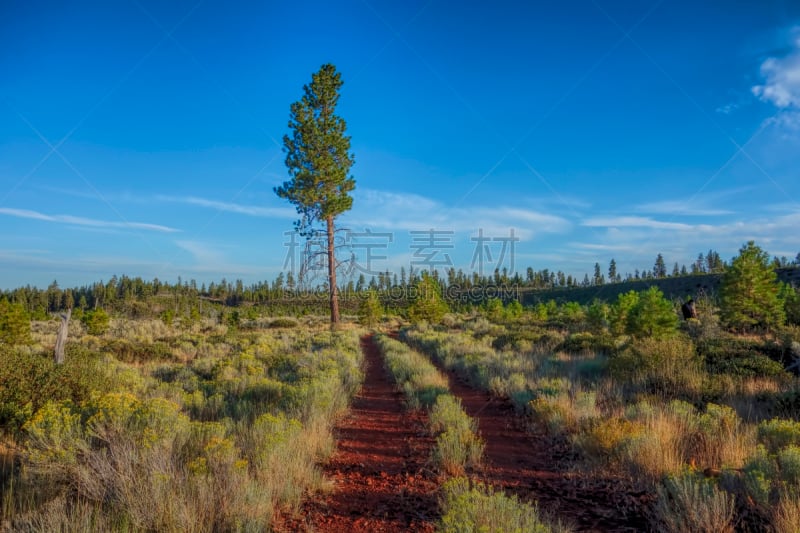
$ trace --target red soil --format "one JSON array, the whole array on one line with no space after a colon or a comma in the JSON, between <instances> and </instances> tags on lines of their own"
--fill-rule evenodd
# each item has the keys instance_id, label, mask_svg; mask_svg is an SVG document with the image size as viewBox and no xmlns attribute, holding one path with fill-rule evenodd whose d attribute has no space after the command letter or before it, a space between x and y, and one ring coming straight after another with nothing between
<instances>
[{"instance_id":1,"label":"red soil","mask_svg":"<svg viewBox=\"0 0 800 533\"><path fill-rule=\"evenodd\" d=\"M334 482L333 492L305 504L297 517L288 519L275 527L280 531L359 532L380 532L433 531L438 512L436 475L427 467L433 440L426 433L426 413L406 410L402 393L398 392L387 376L379 351L371 335L361 338L361 346L365 356L365 380L361 390L354 400L349 415L336 426L337 451L324 469L326 476Z\"/></svg>"},{"instance_id":2,"label":"red soil","mask_svg":"<svg viewBox=\"0 0 800 533\"><path fill-rule=\"evenodd\" d=\"M575 463L568 445L559 445L545 435L531 431L520 416L516 415L511 401L491 396L488 392L476 390L453 373L439 368L449 376L451 392L461 399L465 411L479 422L479 433L486 443L483 466L474 476L495 487L517 495L524 500L536 499L542 511L551 516L557 517L581 531L624 532L645 531L649 529L645 518L640 512L650 498L645 494L634 494L629 490L618 485L616 480L599 478L588 474L569 470Z\"/></svg>"}]
</instances>

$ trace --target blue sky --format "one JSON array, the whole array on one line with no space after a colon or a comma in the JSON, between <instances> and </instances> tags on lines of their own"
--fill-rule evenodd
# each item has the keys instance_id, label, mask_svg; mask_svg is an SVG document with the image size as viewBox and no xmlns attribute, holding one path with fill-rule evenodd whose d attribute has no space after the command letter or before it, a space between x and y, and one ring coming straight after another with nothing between
<instances>
[{"instance_id":1,"label":"blue sky","mask_svg":"<svg viewBox=\"0 0 800 533\"><path fill-rule=\"evenodd\" d=\"M656 254L687 265L711 247L727 260L750 238L772 254L795 258L800 247L800 4L792 1L664 1L468 2L291 2L152 1L0 2L0 289L29 284L75 286L123 274L166 280L272 279L299 250L287 246L295 210L272 193L287 177L280 140L288 131L288 110L320 65L334 62L344 79L339 109L351 136L356 184L353 210L340 218L355 257L354 273L434 264L490 273L495 267L553 269L580 276L615 258L621 272L652 268Z\"/></svg>"}]
</instances>

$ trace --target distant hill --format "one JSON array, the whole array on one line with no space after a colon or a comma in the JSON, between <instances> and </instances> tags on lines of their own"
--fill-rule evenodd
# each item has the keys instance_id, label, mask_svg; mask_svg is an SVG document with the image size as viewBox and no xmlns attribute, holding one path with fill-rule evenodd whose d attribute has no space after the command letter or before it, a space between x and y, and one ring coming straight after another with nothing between
<instances>
[{"instance_id":1,"label":"distant hill","mask_svg":"<svg viewBox=\"0 0 800 533\"><path fill-rule=\"evenodd\" d=\"M719 290L722 274L704 274L656 279L639 280L585 287L546 289L520 289L520 298L522 305L533 305L551 300L561 303L571 301L576 301L582 304L591 303L595 298L609 302L614 301L620 293L631 291L643 291L652 286L656 286L664 293L667 298L684 299L688 296L697 297L703 295L715 296ZM776 269L779 280L800 287L800 268L791 267Z\"/></svg>"}]
</instances>

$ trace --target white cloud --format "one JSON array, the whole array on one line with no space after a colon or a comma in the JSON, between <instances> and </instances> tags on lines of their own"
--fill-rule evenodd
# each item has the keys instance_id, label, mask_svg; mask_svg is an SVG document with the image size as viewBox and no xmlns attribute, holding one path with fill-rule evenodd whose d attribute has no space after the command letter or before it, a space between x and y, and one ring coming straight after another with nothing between
<instances>
[{"instance_id":1,"label":"white cloud","mask_svg":"<svg viewBox=\"0 0 800 533\"><path fill-rule=\"evenodd\" d=\"M589 243L573 242L568 244L570 247L593 252L632 252L636 250L635 244L615 244Z\"/></svg>"},{"instance_id":2,"label":"white cloud","mask_svg":"<svg viewBox=\"0 0 800 533\"><path fill-rule=\"evenodd\" d=\"M718 216L731 215L736 213L730 209L719 206L724 205L729 205L733 203L732 198L738 197L743 198L754 189L751 185L729 189L705 192L701 195L694 196L687 199L674 199L645 203L634 206L634 210L641 213L692 216Z\"/></svg>"},{"instance_id":3,"label":"white cloud","mask_svg":"<svg viewBox=\"0 0 800 533\"><path fill-rule=\"evenodd\" d=\"M753 240L769 253L794 257L797 252L791 253L785 250L800 249L800 234L795 230L800 224L800 209L795 205L793 210L783 209L783 214L755 216L751 219L739 219L725 223L712 225L704 224L666 223L641 217L619 216L593 219L587 222L606 229L596 239L568 242L563 255L570 257L587 256L587 266L595 260L603 262L615 257L621 272L631 271L635 268L650 268L657 253L662 253L670 266L674 261L688 265L698 254L712 248L716 250L726 259L734 256L743 243Z\"/></svg>"},{"instance_id":4,"label":"white cloud","mask_svg":"<svg viewBox=\"0 0 800 533\"><path fill-rule=\"evenodd\" d=\"M778 126L783 130L787 130L791 132L796 132L800 131L800 111L792 111L784 110L774 117L769 118L769 122Z\"/></svg>"},{"instance_id":5,"label":"white cloud","mask_svg":"<svg viewBox=\"0 0 800 533\"><path fill-rule=\"evenodd\" d=\"M593 227L606 227L610 228L631 227L685 231L694 230L695 226L683 223L660 221L648 217L632 216L610 216L606 217L596 217L587 219L582 222L582 226Z\"/></svg>"},{"instance_id":6,"label":"white cloud","mask_svg":"<svg viewBox=\"0 0 800 533\"><path fill-rule=\"evenodd\" d=\"M376 207L385 207L394 209L433 210L441 208L440 204L430 199L423 196L411 193L399 193L369 189L357 190L353 193L356 197L370 205L371 208Z\"/></svg>"},{"instance_id":7,"label":"white cloud","mask_svg":"<svg viewBox=\"0 0 800 533\"><path fill-rule=\"evenodd\" d=\"M180 203L210 208L218 210L257 217L293 219L298 217L294 209L287 207L270 207L238 204L230 202L225 202L190 196L186 197L156 196L157 200L162 201Z\"/></svg>"},{"instance_id":8,"label":"white cloud","mask_svg":"<svg viewBox=\"0 0 800 533\"><path fill-rule=\"evenodd\" d=\"M740 107L738 103L729 103L718 107L715 111L718 113L726 115L730 114L736 110Z\"/></svg>"},{"instance_id":9,"label":"white cloud","mask_svg":"<svg viewBox=\"0 0 800 533\"><path fill-rule=\"evenodd\" d=\"M486 235L508 235L511 228L522 239L530 239L533 235L541 233L559 233L567 231L572 225L568 220L559 216L536 210L513 206L481 207L459 207L451 208L440 202L417 194L390 192L366 189L354 192L355 198L353 210L343 215L343 223L353 229L387 229L393 231L417 231L433 229L438 230L474 233L482 229Z\"/></svg>"},{"instance_id":10,"label":"white cloud","mask_svg":"<svg viewBox=\"0 0 800 533\"><path fill-rule=\"evenodd\" d=\"M566 219L553 215L536 211L507 207L499 209L503 216L513 220L535 224L542 228L546 228L545 231L554 232L560 231L569 225ZM489 212L496 216L495 210L479 210L479 212Z\"/></svg>"},{"instance_id":11,"label":"white cloud","mask_svg":"<svg viewBox=\"0 0 800 533\"><path fill-rule=\"evenodd\" d=\"M171 233L181 231L171 227L155 224L139 222L118 222L106 221L68 215L48 215L35 211L23 209L5 208L0 208L0 214L4 214L10 216L71 225L99 228L132 229Z\"/></svg>"},{"instance_id":12,"label":"white cloud","mask_svg":"<svg viewBox=\"0 0 800 533\"><path fill-rule=\"evenodd\" d=\"M690 203L680 200L666 200L664 201L647 203L636 206L634 209L639 212L658 214L666 214L692 216L719 216L733 214L731 210L717 208L696 203Z\"/></svg>"},{"instance_id":13,"label":"white cloud","mask_svg":"<svg viewBox=\"0 0 800 533\"><path fill-rule=\"evenodd\" d=\"M225 257L218 246L211 245L197 241L185 240L180 240L175 242L177 246L192 255L196 262L203 264L208 264L219 265L225 263Z\"/></svg>"},{"instance_id":14,"label":"white cloud","mask_svg":"<svg viewBox=\"0 0 800 533\"><path fill-rule=\"evenodd\" d=\"M764 101L769 102L781 109L800 108L800 27L793 28L793 50L787 55L781 58L771 57L765 60L762 64L760 70L764 80L763 84L752 87L752 93Z\"/></svg>"}]
</instances>

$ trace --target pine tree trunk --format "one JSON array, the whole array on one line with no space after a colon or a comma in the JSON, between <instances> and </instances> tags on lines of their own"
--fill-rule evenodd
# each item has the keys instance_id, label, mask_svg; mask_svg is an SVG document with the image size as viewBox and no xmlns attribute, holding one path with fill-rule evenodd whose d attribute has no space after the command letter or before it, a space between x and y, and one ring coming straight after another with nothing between
<instances>
[{"instance_id":1,"label":"pine tree trunk","mask_svg":"<svg viewBox=\"0 0 800 533\"><path fill-rule=\"evenodd\" d=\"M69 322L72 310L70 307L65 314L61 314L61 321L58 332L56 342L54 354L54 360L56 364L63 364L64 360L64 351L67 339Z\"/></svg>"},{"instance_id":2,"label":"pine tree trunk","mask_svg":"<svg viewBox=\"0 0 800 533\"><path fill-rule=\"evenodd\" d=\"M338 323L340 319L339 315L338 294L338 290L336 278L335 247L334 236L335 238L334 224L334 220L332 216L327 217L327 235L328 245L327 249L328 259L328 275L330 302L331 324L334 325Z\"/></svg>"}]
</instances>

